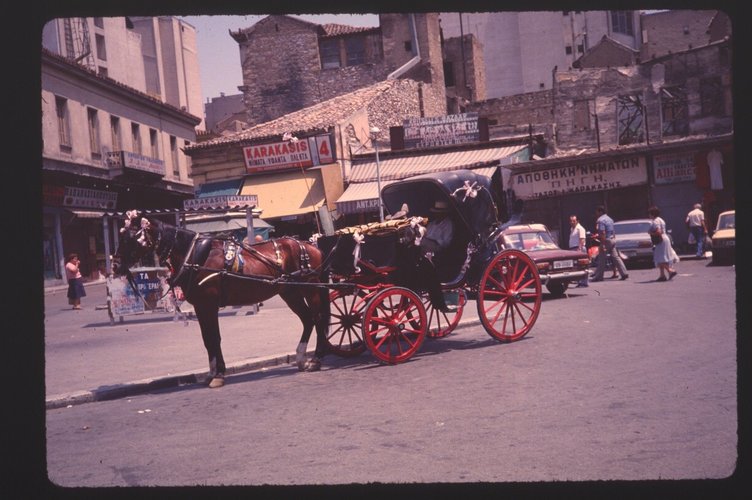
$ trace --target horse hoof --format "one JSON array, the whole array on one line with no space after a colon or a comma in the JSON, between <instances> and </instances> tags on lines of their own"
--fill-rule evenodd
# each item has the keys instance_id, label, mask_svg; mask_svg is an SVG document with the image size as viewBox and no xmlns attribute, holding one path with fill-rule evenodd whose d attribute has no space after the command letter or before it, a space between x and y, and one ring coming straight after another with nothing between
<instances>
[{"instance_id":1,"label":"horse hoof","mask_svg":"<svg viewBox=\"0 0 752 500\"><path fill-rule=\"evenodd\" d=\"M210 382L208 387L211 388L217 388L222 387L225 383L224 377L222 376L215 376Z\"/></svg>"},{"instance_id":2,"label":"horse hoof","mask_svg":"<svg viewBox=\"0 0 752 500\"><path fill-rule=\"evenodd\" d=\"M317 359L312 359L308 361L307 361L305 365L305 371L307 372L311 372L320 371L321 369L321 361Z\"/></svg>"}]
</instances>

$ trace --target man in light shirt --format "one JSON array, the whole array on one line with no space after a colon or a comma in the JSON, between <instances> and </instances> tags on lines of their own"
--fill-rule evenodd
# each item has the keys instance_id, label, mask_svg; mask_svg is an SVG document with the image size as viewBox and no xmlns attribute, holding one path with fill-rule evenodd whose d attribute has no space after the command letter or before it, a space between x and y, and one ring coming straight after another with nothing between
<instances>
[{"instance_id":1,"label":"man in light shirt","mask_svg":"<svg viewBox=\"0 0 752 500\"><path fill-rule=\"evenodd\" d=\"M701 209L701 203L696 203L693 208L693 210L689 212L686 218L686 223L690 232L694 238L697 244L696 255L697 258L703 258L704 256L703 248L704 244L704 239L707 232L705 221L704 213Z\"/></svg>"},{"instance_id":2,"label":"man in light shirt","mask_svg":"<svg viewBox=\"0 0 752 500\"><path fill-rule=\"evenodd\" d=\"M570 215L570 226L569 249L572 250L578 250L587 253L586 246L586 231L583 226L579 223L576 215ZM588 278L586 277L579 281L577 287L588 287Z\"/></svg>"}]
</instances>

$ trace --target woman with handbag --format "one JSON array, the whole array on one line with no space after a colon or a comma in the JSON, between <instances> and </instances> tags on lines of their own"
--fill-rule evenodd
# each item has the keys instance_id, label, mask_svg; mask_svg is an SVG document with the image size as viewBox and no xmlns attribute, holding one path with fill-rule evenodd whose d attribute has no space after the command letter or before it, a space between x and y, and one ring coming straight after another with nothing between
<instances>
[{"instance_id":1,"label":"woman with handbag","mask_svg":"<svg viewBox=\"0 0 752 500\"><path fill-rule=\"evenodd\" d=\"M660 210L655 206L651 206L648 211L649 218L653 219L648 232L654 245L654 263L659 268L660 274L656 281L665 281L670 280L675 277L677 273L672 265L680 260L679 259L671 244L669 237L666 233L666 226L665 222L660 216Z\"/></svg>"}]
</instances>

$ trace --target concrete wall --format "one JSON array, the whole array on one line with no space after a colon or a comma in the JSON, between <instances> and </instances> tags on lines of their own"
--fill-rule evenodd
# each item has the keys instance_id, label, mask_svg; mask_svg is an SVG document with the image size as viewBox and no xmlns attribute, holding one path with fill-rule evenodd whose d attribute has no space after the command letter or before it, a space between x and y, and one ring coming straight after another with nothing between
<instances>
[{"instance_id":1,"label":"concrete wall","mask_svg":"<svg viewBox=\"0 0 752 500\"><path fill-rule=\"evenodd\" d=\"M681 52L691 48L695 48L709 43L710 37L708 30L710 23L717 11L713 10L674 10L641 15L642 35L641 60L645 61L671 53Z\"/></svg>"}]
</instances>

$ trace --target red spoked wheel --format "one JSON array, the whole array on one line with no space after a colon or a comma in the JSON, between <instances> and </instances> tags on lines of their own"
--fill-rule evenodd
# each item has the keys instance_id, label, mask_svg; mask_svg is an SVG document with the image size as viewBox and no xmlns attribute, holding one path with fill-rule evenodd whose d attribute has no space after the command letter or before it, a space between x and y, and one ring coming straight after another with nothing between
<instances>
[{"instance_id":1,"label":"red spoked wheel","mask_svg":"<svg viewBox=\"0 0 752 500\"><path fill-rule=\"evenodd\" d=\"M460 321L467 299L465 291L462 289L444 291L445 301L450 309L450 312L444 312L434 308L427 294L422 297L428 320L427 329L427 336L430 338L441 338L446 336L454 330Z\"/></svg>"},{"instance_id":2,"label":"red spoked wheel","mask_svg":"<svg viewBox=\"0 0 752 500\"><path fill-rule=\"evenodd\" d=\"M537 319L540 310L542 295L540 278L535 263L530 257L520 250L504 250L495 256L488 265L479 283L477 303L478 314L482 325L490 336L502 342L510 342L518 340L528 333Z\"/></svg>"},{"instance_id":3,"label":"red spoked wheel","mask_svg":"<svg viewBox=\"0 0 752 500\"><path fill-rule=\"evenodd\" d=\"M363 336L368 347L379 361L389 364L396 364L406 361L415 354L426 337L427 325L426 312L420 297L409 289L398 287L390 287L375 293L370 300L363 314Z\"/></svg>"},{"instance_id":4,"label":"red spoked wheel","mask_svg":"<svg viewBox=\"0 0 752 500\"><path fill-rule=\"evenodd\" d=\"M326 339L330 352L342 357L354 357L365 351L366 347L362 334L362 322L363 312L373 291L361 288L357 288L353 293L347 293L343 290L333 290L330 294L330 327Z\"/></svg>"}]
</instances>

